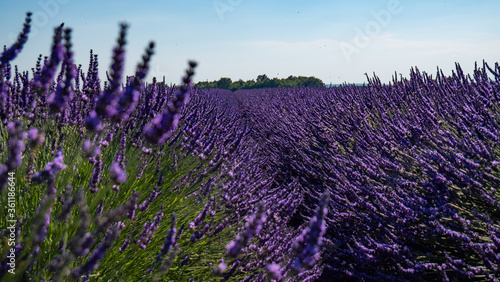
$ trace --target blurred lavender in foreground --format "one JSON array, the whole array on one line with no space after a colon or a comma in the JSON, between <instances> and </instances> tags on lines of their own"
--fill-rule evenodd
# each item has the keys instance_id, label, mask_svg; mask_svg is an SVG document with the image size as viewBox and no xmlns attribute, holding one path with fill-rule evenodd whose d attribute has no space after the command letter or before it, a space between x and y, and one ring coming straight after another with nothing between
<instances>
[{"instance_id":1,"label":"blurred lavender in foreground","mask_svg":"<svg viewBox=\"0 0 500 282\"><path fill-rule=\"evenodd\" d=\"M183 78L183 84L163 111L163 113L155 117L146 127L144 131L145 133L146 140L153 144L164 143L173 133L177 127L179 122L181 109L189 100L190 91L192 87L192 83L191 81L194 74L194 69L197 65L195 61L190 61L188 70L186 70L186 74Z\"/></svg>"},{"instance_id":2,"label":"blurred lavender in foreground","mask_svg":"<svg viewBox=\"0 0 500 282\"><path fill-rule=\"evenodd\" d=\"M171 226L168 232L163 245L159 254L157 255L156 260L162 261L162 256L166 255L170 250L171 248L175 246L177 242L176 235L176 225L177 217L175 211L172 215L171 224Z\"/></svg>"},{"instance_id":3,"label":"blurred lavender in foreground","mask_svg":"<svg viewBox=\"0 0 500 282\"><path fill-rule=\"evenodd\" d=\"M231 241L226 247L226 254L233 258L237 257L240 252L249 242L253 235L257 234L261 231L263 223L266 221L266 217L265 204L261 203L257 203L257 212L251 216L245 226L245 230L237 235L235 240Z\"/></svg>"},{"instance_id":4,"label":"blurred lavender in foreground","mask_svg":"<svg viewBox=\"0 0 500 282\"><path fill-rule=\"evenodd\" d=\"M40 73L36 73L33 80L33 85L36 91L41 97L45 97L46 93L49 89L53 82L53 79L56 72L59 64L64 56L64 51L63 47L61 43L62 39L63 27L64 24L62 24L56 28L55 27L50 58L44 65Z\"/></svg>"},{"instance_id":5,"label":"blurred lavender in foreground","mask_svg":"<svg viewBox=\"0 0 500 282\"><path fill-rule=\"evenodd\" d=\"M120 85L121 87L125 58L125 52L124 47L126 44L126 37L127 25L123 23L120 26L120 32L119 36L117 40L117 46L113 49L113 53L112 62L110 73L110 84L103 92L100 96L96 104L96 110L97 115L101 118L113 117L116 113L116 106L117 100L120 94Z\"/></svg>"},{"instance_id":6,"label":"blurred lavender in foreground","mask_svg":"<svg viewBox=\"0 0 500 282\"><path fill-rule=\"evenodd\" d=\"M31 26L31 18L32 14L31 12L27 12L25 21L24 26L22 31L19 35L15 43L9 48L3 51L0 57L0 117L1 121L5 124L9 109L8 105L10 101L6 82L4 81L4 77L9 75L10 70L5 74L6 71L9 66L9 62L13 60L21 51L28 38ZM1 192L1 186L0 189Z\"/></svg>"},{"instance_id":7,"label":"blurred lavender in foreground","mask_svg":"<svg viewBox=\"0 0 500 282\"><path fill-rule=\"evenodd\" d=\"M296 240L294 246L296 256L292 261L292 269L298 272L305 267L310 268L317 262L320 256L320 247L322 243L322 238L326 231L326 225L325 218L328 212L328 204L330 199L329 192L325 191L317 208L315 214L311 220L308 227L303 230L301 235Z\"/></svg>"},{"instance_id":8,"label":"blurred lavender in foreground","mask_svg":"<svg viewBox=\"0 0 500 282\"><path fill-rule=\"evenodd\" d=\"M112 226L105 235L103 239L101 244L92 252L86 262L83 266L79 266L72 271L71 275L73 278L77 278L81 276L89 273L98 266L100 261L104 256L107 251L112 245L115 240L119 234L118 228L116 226Z\"/></svg>"},{"instance_id":9,"label":"blurred lavender in foreground","mask_svg":"<svg viewBox=\"0 0 500 282\"><path fill-rule=\"evenodd\" d=\"M46 180L51 177L52 177L60 171L66 168L66 164L64 162L64 158L63 153L62 151L58 151L55 156L54 160L48 163L47 164L42 171L38 172L33 175L33 181L40 183L44 182Z\"/></svg>"},{"instance_id":10,"label":"blurred lavender in foreground","mask_svg":"<svg viewBox=\"0 0 500 282\"><path fill-rule=\"evenodd\" d=\"M24 143L23 139L26 139L26 134L23 130L23 123L20 121L16 121L14 122L9 122L7 126L7 131L9 135L8 148L10 152L6 163L0 165L0 191L1 193L6 186L8 181L9 176L9 172L13 171L22 164L22 160L23 156L22 153L24 149Z\"/></svg>"},{"instance_id":11,"label":"blurred lavender in foreground","mask_svg":"<svg viewBox=\"0 0 500 282\"><path fill-rule=\"evenodd\" d=\"M74 92L72 82L75 78L77 76L76 69L73 63L73 53L71 49L71 29L64 29L64 45L65 53L63 62L63 66L65 74L65 78L63 83L58 83L56 91L52 93L49 97L48 102L51 112L57 113L59 112L63 112L68 105L69 101L73 100Z\"/></svg>"},{"instance_id":12,"label":"blurred lavender in foreground","mask_svg":"<svg viewBox=\"0 0 500 282\"><path fill-rule=\"evenodd\" d=\"M22 32L19 35L16 41L11 47L7 49L1 54L0 58L0 62L2 66L3 66L10 61L12 61L21 51L24 45L27 42L29 31L30 33L31 21L32 12L27 12L25 21Z\"/></svg>"}]
</instances>

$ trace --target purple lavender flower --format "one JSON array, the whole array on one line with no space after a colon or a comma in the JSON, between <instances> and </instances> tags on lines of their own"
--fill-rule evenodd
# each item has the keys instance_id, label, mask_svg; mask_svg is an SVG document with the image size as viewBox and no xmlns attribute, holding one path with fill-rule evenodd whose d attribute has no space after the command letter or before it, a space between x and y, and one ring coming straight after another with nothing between
<instances>
[{"instance_id":1,"label":"purple lavender flower","mask_svg":"<svg viewBox=\"0 0 500 282\"><path fill-rule=\"evenodd\" d=\"M190 258L189 256L185 256L185 258L179 263L179 267L181 267L187 264Z\"/></svg>"},{"instance_id":2,"label":"purple lavender flower","mask_svg":"<svg viewBox=\"0 0 500 282\"><path fill-rule=\"evenodd\" d=\"M103 211L104 198L103 200L102 198L97 207L96 213L97 215L101 215Z\"/></svg>"},{"instance_id":3,"label":"purple lavender flower","mask_svg":"<svg viewBox=\"0 0 500 282\"><path fill-rule=\"evenodd\" d=\"M161 261L161 257L165 255L169 252L171 248L175 246L177 242L176 233L176 223L177 217L176 219L176 214L175 211L172 215L172 219L170 228L165 239L165 241L162 247L160 252L157 256L156 259Z\"/></svg>"},{"instance_id":4,"label":"purple lavender flower","mask_svg":"<svg viewBox=\"0 0 500 282\"><path fill-rule=\"evenodd\" d=\"M187 103L189 99L190 91L192 86L191 80L194 73L194 69L197 65L196 62L190 61L189 64L189 68L186 72L186 75L183 79L183 83L178 92L173 98L173 99L163 111L163 113L155 117L146 127L144 131L146 139L151 143L155 144L160 143L164 143L168 137L170 137L177 127L180 117L180 111L183 105Z\"/></svg>"},{"instance_id":5,"label":"purple lavender flower","mask_svg":"<svg viewBox=\"0 0 500 282\"><path fill-rule=\"evenodd\" d=\"M39 209L39 211L41 214L42 220L37 225L37 230L34 235L33 242L33 246L35 246L39 247L41 243L45 240L47 233L47 229L50 224L51 217L52 207L49 206L48 201L48 197L44 202Z\"/></svg>"},{"instance_id":6,"label":"purple lavender flower","mask_svg":"<svg viewBox=\"0 0 500 282\"><path fill-rule=\"evenodd\" d=\"M18 38L14 44L10 48L6 49L4 45L4 50L0 57L0 118L3 122L9 115L8 113L10 107L9 105L10 101L7 88L8 88L7 83L4 83L4 72L6 72L6 77L9 81L10 67L9 62L13 60L21 51L28 38L28 34L30 30L31 17L32 13L28 11L22 32L19 34Z\"/></svg>"},{"instance_id":7,"label":"purple lavender flower","mask_svg":"<svg viewBox=\"0 0 500 282\"><path fill-rule=\"evenodd\" d=\"M222 275L222 273L226 271L227 267L227 264L225 263L223 257L217 266L212 267L212 270L213 274L218 276Z\"/></svg>"},{"instance_id":8,"label":"purple lavender flower","mask_svg":"<svg viewBox=\"0 0 500 282\"><path fill-rule=\"evenodd\" d=\"M10 152L6 163L1 165L0 166L0 193L6 186L8 181L9 175L15 169L22 164L22 153L24 149L24 143L23 139L26 137L26 133L23 130L23 123L19 121L14 122L9 122L7 126L7 130L9 135L8 147Z\"/></svg>"},{"instance_id":9,"label":"purple lavender flower","mask_svg":"<svg viewBox=\"0 0 500 282\"><path fill-rule=\"evenodd\" d=\"M237 235L235 240L231 241L226 247L226 254L232 257L236 257L240 252L249 242L252 236L259 233L262 228L263 223L266 221L265 206L262 202L257 205L257 210L256 214L252 215L248 221L245 226L245 230Z\"/></svg>"},{"instance_id":10,"label":"purple lavender flower","mask_svg":"<svg viewBox=\"0 0 500 282\"><path fill-rule=\"evenodd\" d=\"M130 233L125 240L119 249L120 252L122 252L126 250L130 243L131 235Z\"/></svg>"},{"instance_id":11,"label":"purple lavender flower","mask_svg":"<svg viewBox=\"0 0 500 282\"><path fill-rule=\"evenodd\" d=\"M84 140L82 148L84 153L86 157L90 158L94 158L99 155L101 154L100 146L99 145L95 146L92 145L92 141L91 141L87 139L85 140Z\"/></svg>"},{"instance_id":12,"label":"purple lavender flower","mask_svg":"<svg viewBox=\"0 0 500 282\"><path fill-rule=\"evenodd\" d=\"M127 211L127 218L132 219L132 221L135 217L135 213L137 208L137 199L138 197L136 193L133 193L131 197L129 209Z\"/></svg>"},{"instance_id":13,"label":"purple lavender flower","mask_svg":"<svg viewBox=\"0 0 500 282\"><path fill-rule=\"evenodd\" d=\"M323 194L315 214L311 220L308 227L304 229L299 237L295 240L294 248L297 255L292 261L291 267L296 271L298 271L304 267L312 267L319 257L319 248L322 243L322 237L326 231L326 225L325 218L327 214L327 209L329 201L329 192L327 191L323 193Z\"/></svg>"},{"instance_id":14,"label":"purple lavender flower","mask_svg":"<svg viewBox=\"0 0 500 282\"><path fill-rule=\"evenodd\" d=\"M37 128L33 128L29 130L28 130L27 134L29 141L30 147L35 148L36 148L45 142L45 136L43 132L41 132L39 133Z\"/></svg>"},{"instance_id":15,"label":"purple lavender flower","mask_svg":"<svg viewBox=\"0 0 500 282\"><path fill-rule=\"evenodd\" d=\"M127 181L127 176L126 172L122 169L118 163L115 162L111 165L110 170L110 178L117 184L121 184Z\"/></svg>"},{"instance_id":16,"label":"purple lavender flower","mask_svg":"<svg viewBox=\"0 0 500 282\"><path fill-rule=\"evenodd\" d=\"M121 221L120 220L117 224L117 228L120 230L124 228L125 228L125 224Z\"/></svg>"},{"instance_id":17,"label":"purple lavender flower","mask_svg":"<svg viewBox=\"0 0 500 282\"><path fill-rule=\"evenodd\" d=\"M175 241L179 241L184 231L185 225L186 224L182 224L178 232L177 231L177 235L175 237Z\"/></svg>"},{"instance_id":18,"label":"purple lavender flower","mask_svg":"<svg viewBox=\"0 0 500 282\"><path fill-rule=\"evenodd\" d=\"M195 221L190 222L189 228L192 229L193 229L203 223L204 220L211 207L209 203L208 203L206 204L205 204L203 209L194 220Z\"/></svg>"},{"instance_id":19,"label":"purple lavender flower","mask_svg":"<svg viewBox=\"0 0 500 282\"><path fill-rule=\"evenodd\" d=\"M204 234L198 230L199 231L195 231L191 237L190 241L193 243L194 243L198 240L202 238L203 238Z\"/></svg>"},{"instance_id":20,"label":"purple lavender flower","mask_svg":"<svg viewBox=\"0 0 500 282\"><path fill-rule=\"evenodd\" d=\"M53 178L58 172L66 168L66 164L64 164L64 159L63 152L61 151L57 151L56 155L53 161L52 161L48 163L47 164L42 171L38 172L33 175L33 181L40 183L41 183L49 179L49 178Z\"/></svg>"},{"instance_id":21,"label":"purple lavender flower","mask_svg":"<svg viewBox=\"0 0 500 282\"><path fill-rule=\"evenodd\" d=\"M15 43L9 48L3 51L3 52L0 57L0 65L3 66L8 62L13 60L21 51L24 45L27 41L29 32L30 32L31 20L32 13L27 11L24 26L22 31L19 35Z\"/></svg>"},{"instance_id":22,"label":"purple lavender flower","mask_svg":"<svg viewBox=\"0 0 500 282\"><path fill-rule=\"evenodd\" d=\"M71 29L65 29L64 32L65 45L64 43L65 51L65 57L63 63L63 67L65 67L65 78L64 83L58 83L56 91L52 93L49 97L48 101L50 109L53 113L63 112L68 105L69 101L73 99L74 91L72 84L72 80L76 77L76 70L73 64L73 54L71 50Z\"/></svg>"},{"instance_id":23,"label":"purple lavender flower","mask_svg":"<svg viewBox=\"0 0 500 282\"><path fill-rule=\"evenodd\" d=\"M120 33L117 42L117 46L113 50L113 56L111 68L110 83L109 87L106 88L99 98L96 104L96 110L97 115L101 118L110 118L116 115L118 112L116 103L120 93L119 89L120 89L124 66L125 56L125 52L124 47L126 44L126 37L127 25L123 23L120 26Z\"/></svg>"},{"instance_id":24,"label":"purple lavender flower","mask_svg":"<svg viewBox=\"0 0 500 282\"><path fill-rule=\"evenodd\" d=\"M98 117L96 112L95 111L91 111L86 119L86 126L89 130L94 131L100 132L103 128L104 127L100 118Z\"/></svg>"},{"instance_id":25,"label":"purple lavender flower","mask_svg":"<svg viewBox=\"0 0 500 282\"><path fill-rule=\"evenodd\" d=\"M112 245L114 241L118 236L119 232L115 226L110 228L107 232L103 241L90 255L88 259L83 266L79 266L73 270L71 274L73 278L77 278L85 274L88 274L98 266L100 261L104 256L107 251Z\"/></svg>"},{"instance_id":26,"label":"purple lavender flower","mask_svg":"<svg viewBox=\"0 0 500 282\"><path fill-rule=\"evenodd\" d=\"M279 264L278 264L274 262L272 263L266 267L267 272L270 279L279 280L282 278L282 270Z\"/></svg>"},{"instance_id":27,"label":"purple lavender flower","mask_svg":"<svg viewBox=\"0 0 500 282\"><path fill-rule=\"evenodd\" d=\"M148 199L143 202L139 207L139 208L141 211L145 211L148 210L149 206L151 203L160 193L156 191L156 187L151 193Z\"/></svg>"},{"instance_id":28,"label":"purple lavender flower","mask_svg":"<svg viewBox=\"0 0 500 282\"><path fill-rule=\"evenodd\" d=\"M90 180L89 187L90 191L93 193L97 192L99 189L98 185L102 168L102 161L100 155L98 155L94 158L96 158L96 164L95 164L92 176Z\"/></svg>"},{"instance_id":29,"label":"purple lavender flower","mask_svg":"<svg viewBox=\"0 0 500 282\"><path fill-rule=\"evenodd\" d=\"M163 216L163 205L162 205L156 215L154 219L154 221L148 220L144 225L143 229L139 235L137 240L135 242L140 244L141 248L145 249L147 245L148 245L158 228L161 220Z\"/></svg>"},{"instance_id":30,"label":"purple lavender flower","mask_svg":"<svg viewBox=\"0 0 500 282\"><path fill-rule=\"evenodd\" d=\"M63 23L55 29L50 59L44 66L40 74L34 77L34 85L40 95L45 95L45 93L49 88L52 83L55 73L59 64L63 58L64 52L63 47L61 43L62 39Z\"/></svg>"}]
</instances>

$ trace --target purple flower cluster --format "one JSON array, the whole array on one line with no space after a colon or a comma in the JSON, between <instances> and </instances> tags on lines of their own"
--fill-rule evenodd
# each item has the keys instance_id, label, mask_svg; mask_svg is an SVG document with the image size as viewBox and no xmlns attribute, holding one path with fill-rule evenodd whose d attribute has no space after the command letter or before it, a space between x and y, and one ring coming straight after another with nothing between
<instances>
[{"instance_id":1,"label":"purple flower cluster","mask_svg":"<svg viewBox=\"0 0 500 282\"><path fill-rule=\"evenodd\" d=\"M50 59L45 61L44 65L40 72L35 73L33 81L33 85L41 100L40 99L41 106L45 106L47 96L47 92L53 83L54 76L57 70L58 66L63 59L64 55L64 49L62 44L63 24L55 28ZM31 107L35 106L35 101L33 98ZM72 56L69 53L68 56Z\"/></svg>"},{"instance_id":2,"label":"purple flower cluster","mask_svg":"<svg viewBox=\"0 0 500 282\"><path fill-rule=\"evenodd\" d=\"M141 232L138 236L136 243L139 244L142 249L145 249L146 247L149 243L159 227L159 225L164 214L163 213L163 204L160 209L155 216L153 221L149 220L145 223Z\"/></svg>"},{"instance_id":3,"label":"purple flower cluster","mask_svg":"<svg viewBox=\"0 0 500 282\"><path fill-rule=\"evenodd\" d=\"M10 47L8 49L4 47L4 51L0 54L0 118L5 125L6 119L9 115L10 110L8 106L11 102L7 90L7 81L3 81L5 77L9 78L10 74L10 66L9 62L13 60L21 51L28 38L31 26L31 19L32 13L28 11L22 32L19 35L15 43Z\"/></svg>"},{"instance_id":4,"label":"purple flower cluster","mask_svg":"<svg viewBox=\"0 0 500 282\"><path fill-rule=\"evenodd\" d=\"M118 185L124 183L127 179L125 159L125 155L126 137L124 134L121 139L119 150L117 152L115 156L115 158L110 168L110 177L112 181Z\"/></svg>"},{"instance_id":5,"label":"purple flower cluster","mask_svg":"<svg viewBox=\"0 0 500 282\"><path fill-rule=\"evenodd\" d=\"M7 126L7 130L9 135L8 148L10 152L6 163L0 165L0 193L7 185L9 176L9 172L13 171L22 164L23 153L24 149L24 138L26 138L26 134L23 130L23 123L19 121L14 122L9 122Z\"/></svg>"},{"instance_id":6,"label":"purple flower cluster","mask_svg":"<svg viewBox=\"0 0 500 282\"><path fill-rule=\"evenodd\" d=\"M100 155L98 155L94 157L94 159L95 163L93 164L95 165L93 171L92 176L89 183L89 190L93 193L97 192L99 189L98 185L99 183L101 173L102 169L102 160Z\"/></svg>"},{"instance_id":7,"label":"purple flower cluster","mask_svg":"<svg viewBox=\"0 0 500 282\"><path fill-rule=\"evenodd\" d=\"M73 99L74 91L72 83L76 76L76 67L73 63L73 53L71 50L71 29L64 29L64 58L62 64L65 74L65 78L62 83L58 83L56 91L51 94L48 99L49 107L52 112L63 112L68 105L69 101Z\"/></svg>"},{"instance_id":8,"label":"purple flower cluster","mask_svg":"<svg viewBox=\"0 0 500 282\"><path fill-rule=\"evenodd\" d=\"M240 252L250 241L253 236L259 234L262 228L263 223L266 221L266 215L265 206L262 202L257 205L257 212L249 218L248 222L245 225L245 230L237 235L235 240L230 242L226 247L226 254L232 257L236 257Z\"/></svg>"},{"instance_id":9,"label":"purple flower cluster","mask_svg":"<svg viewBox=\"0 0 500 282\"><path fill-rule=\"evenodd\" d=\"M22 32L19 35L15 43L9 48L3 51L3 52L0 57L0 61L2 66L5 66L5 64L13 60L21 51L24 45L27 42L29 31L30 33L31 21L32 12L27 12L25 21Z\"/></svg>"},{"instance_id":10,"label":"purple flower cluster","mask_svg":"<svg viewBox=\"0 0 500 282\"><path fill-rule=\"evenodd\" d=\"M299 237L295 240L294 247L296 253L296 257L292 261L291 267L298 273L303 267L311 268L318 260L320 255L320 247L322 243L322 238L326 231L326 225L325 218L327 214L327 207L330 199L328 191L323 194L315 214L311 220L308 227L304 229Z\"/></svg>"},{"instance_id":11,"label":"purple flower cluster","mask_svg":"<svg viewBox=\"0 0 500 282\"><path fill-rule=\"evenodd\" d=\"M154 144L160 143L164 143L168 137L170 137L176 129L179 122L181 109L189 100L190 92L192 85L191 81L194 74L194 69L197 65L196 62L190 61L189 64L189 68L186 72L186 74L183 79L183 83L178 91L163 111L163 113L155 117L145 129L145 136L148 141Z\"/></svg>"},{"instance_id":12,"label":"purple flower cluster","mask_svg":"<svg viewBox=\"0 0 500 282\"><path fill-rule=\"evenodd\" d=\"M176 226L176 222L177 220L176 213L173 213L172 216L171 225L166 237L163 245L160 252L157 256L156 258L157 260L161 260L163 256L167 254L177 243L178 238L176 236L176 231L177 233Z\"/></svg>"},{"instance_id":13,"label":"purple flower cluster","mask_svg":"<svg viewBox=\"0 0 500 282\"><path fill-rule=\"evenodd\" d=\"M43 170L38 172L34 174L32 179L34 182L41 183L47 181L49 194L56 194L55 181L55 175L67 167L64 161L63 151L58 151L53 161L47 163Z\"/></svg>"},{"instance_id":14,"label":"purple flower cluster","mask_svg":"<svg viewBox=\"0 0 500 282\"><path fill-rule=\"evenodd\" d=\"M150 42L142 58L142 62L138 64L135 76L128 77L126 87L121 91L120 89L123 73L125 54L124 47L126 43L126 36L127 24L121 24L119 37L117 41L117 45L113 51L113 61L111 67L111 76L108 76L110 83L99 96L96 102L96 109L90 112L87 118L87 128L98 131L102 128L101 119L109 119L114 122L118 122L129 119L136 109L143 86L144 80L147 74L151 57L154 53L154 42Z\"/></svg>"},{"instance_id":15,"label":"purple flower cluster","mask_svg":"<svg viewBox=\"0 0 500 282\"><path fill-rule=\"evenodd\" d=\"M124 47L126 43L126 35L127 25L123 23L120 26L120 32L119 37L117 41L117 46L113 50L112 64L111 66L109 79L110 83L109 85L103 92L96 103L96 107L95 111L100 118L112 117L116 115L116 106L117 100L120 95L120 88L122 81L125 57L125 52Z\"/></svg>"},{"instance_id":16,"label":"purple flower cluster","mask_svg":"<svg viewBox=\"0 0 500 282\"><path fill-rule=\"evenodd\" d=\"M101 244L90 254L87 260L84 265L78 267L71 272L72 278L79 278L80 276L88 274L99 265L100 260L103 258L106 252L111 246L117 237L118 237L119 233L118 229L115 227L111 227L105 235L103 239Z\"/></svg>"}]
</instances>

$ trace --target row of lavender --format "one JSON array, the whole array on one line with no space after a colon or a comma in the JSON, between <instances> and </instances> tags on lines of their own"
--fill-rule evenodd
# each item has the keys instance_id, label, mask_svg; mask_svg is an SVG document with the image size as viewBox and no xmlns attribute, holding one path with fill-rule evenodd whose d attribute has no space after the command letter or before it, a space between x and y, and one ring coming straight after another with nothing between
<instances>
[{"instance_id":1,"label":"row of lavender","mask_svg":"<svg viewBox=\"0 0 500 282\"><path fill-rule=\"evenodd\" d=\"M413 68L409 79L395 77L390 85L382 85L377 77L368 78L369 85L361 87L348 85L327 89L310 89L306 88L248 91L239 91L234 94L241 100L253 127L252 138L257 141L265 161L261 163L262 171L275 175L273 184L268 189L285 192L277 200L285 201L290 212L281 220L291 227L300 227L311 218L323 191L330 191L331 198L322 250L322 264L316 273L324 280L443 280L500 279L500 97L500 69L497 63L493 69L484 62L482 67L476 67L472 76L465 75L458 64L452 76L446 77L439 69L435 77Z\"/></svg>"}]
</instances>

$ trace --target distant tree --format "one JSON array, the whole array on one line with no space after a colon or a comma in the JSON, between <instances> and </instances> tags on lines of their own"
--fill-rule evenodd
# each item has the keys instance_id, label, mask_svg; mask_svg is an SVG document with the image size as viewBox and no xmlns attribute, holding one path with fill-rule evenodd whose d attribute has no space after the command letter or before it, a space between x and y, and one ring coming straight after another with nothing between
<instances>
[{"instance_id":1,"label":"distant tree","mask_svg":"<svg viewBox=\"0 0 500 282\"><path fill-rule=\"evenodd\" d=\"M264 75L259 75L256 80L258 82L264 82L270 79L268 77L266 74L262 74Z\"/></svg>"},{"instance_id":2,"label":"distant tree","mask_svg":"<svg viewBox=\"0 0 500 282\"><path fill-rule=\"evenodd\" d=\"M216 84L218 89L230 89L232 84L232 82L231 78L223 77L218 80Z\"/></svg>"},{"instance_id":3,"label":"distant tree","mask_svg":"<svg viewBox=\"0 0 500 282\"><path fill-rule=\"evenodd\" d=\"M235 91L239 89L242 89L245 83L242 79L238 79L240 80L233 82L231 88L229 88L233 91Z\"/></svg>"},{"instance_id":4,"label":"distant tree","mask_svg":"<svg viewBox=\"0 0 500 282\"><path fill-rule=\"evenodd\" d=\"M310 76L312 77L308 77L304 78L302 82L302 86L307 87L321 87L325 84L319 79L317 78Z\"/></svg>"},{"instance_id":5,"label":"distant tree","mask_svg":"<svg viewBox=\"0 0 500 282\"><path fill-rule=\"evenodd\" d=\"M242 88L243 89L249 89L256 88L256 82L253 80L247 80Z\"/></svg>"},{"instance_id":6,"label":"distant tree","mask_svg":"<svg viewBox=\"0 0 500 282\"><path fill-rule=\"evenodd\" d=\"M262 84L263 88L275 88L279 86L279 80L276 78L272 78L274 79L268 79L264 81L263 82Z\"/></svg>"}]
</instances>

